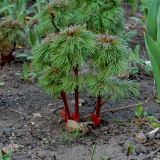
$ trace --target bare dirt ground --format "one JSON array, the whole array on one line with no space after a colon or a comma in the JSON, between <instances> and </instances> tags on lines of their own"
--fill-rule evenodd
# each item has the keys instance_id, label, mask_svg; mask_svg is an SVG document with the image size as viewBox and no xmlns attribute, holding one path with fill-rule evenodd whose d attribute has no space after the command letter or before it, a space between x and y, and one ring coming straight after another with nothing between
<instances>
[{"instance_id":1,"label":"bare dirt ground","mask_svg":"<svg viewBox=\"0 0 160 160\"><path fill-rule=\"evenodd\" d=\"M103 117L103 122L101 126L89 134L80 136L78 137L65 132L65 125L63 122L59 125L59 114L52 114L55 108L64 105L60 100L55 100L44 93L36 83L26 83L20 80L16 73L21 71L21 64L12 64L10 67L6 66L0 73L0 79L6 84L0 88L0 145L17 144L18 148L13 156L13 160L38 160L42 159L47 160L90 160L93 152L93 145L95 148L95 155L94 153L95 160L111 159L112 160L124 160L133 159L137 160L148 155L160 147L160 132L157 133L154 139L147 139L147 143L141 144L137 143L135 139L135 134L142 131L146 133L152 129L148 126L139 126L134 123L134 115L135 108L112 113L106 113ZM125 100L118 103L111 102L105 105L103 109L104 110L116 107L125 106L139 102L148 101L144 105L147 111L159 118L160 118L160 106L156 104L153 95L153 80L142 79L140 83L140 96L136 98L125 99ZM90 113L95 105L95 98L91 97L85 93L80 97L85 101L81 108L81 114L84 115ZM129 143L135 146L135 151L131 156L127 156ZM160 152L147 159L149 160L160 160ZM73 106L73 97L70 95L70 106ZM40 113L42 117L33 116L34 113Z\"/></svg>"},{"instance_id":2,"label":"bare dirt ground","mask_svg":"<svg viewBox=\"0 0 160 160\"><path fill-rule=\"evenodd\" d=\"M149 126L144 125L140 126L135 123L135 108L120 111L112 113L107 113L102 116L103 120L102 125L91 132L89 134L83 135L68 134L65 130L65 122L59 123L60 116L59 115L59 111L53 113L54 109L63 105L62 100L56 100L44 93L36 83L30 83L21 81L17 73L22 71L22 64L14 63L10 66L5 66L4 70L0 70L0 81L5 82L4 86L0 87L0 147L10 144L16 144L17 148L15 153L13 155L13 160L93 160L91 157L93 153L93 148L95 148L94 159L95 160L160 160L160 152L156 152L154 155L144 159L144 157L150 155L160 147L160 131L156 133L155 137L152 139L147 139L146 143L142 144L138 143L135 138L135 134L142 132L145 134L152 130ZM131 97L120 102L110 102L104 105L103 110L107 110L113 108L122 107L141 102L146 102L143 105L147 112L148 112L160 119L160 105L155 103L153 87L153 79L151 78L141 79L140 77L139 82L140 95L137 97ZM138 29L138 35L131 41L131 46L135 46L137 44L141 44L142 57L146 57L146 53L143 38L143 29L133 22L128 19L130 10L129 6L125 6L126 14L126 30L130 31L131 30ZM82 93L81 96L84 102L81 108L81 115L86 115L93 111L95 104L95 98L90 96L86 93ZM129 144L133 146L136 150L130 155L128 155L128 148ZM74 104L72 94L69 98L70 105L73 109ZM39 113L40 116L35 116L35 113Z\"/></svg>"}]
</instances>

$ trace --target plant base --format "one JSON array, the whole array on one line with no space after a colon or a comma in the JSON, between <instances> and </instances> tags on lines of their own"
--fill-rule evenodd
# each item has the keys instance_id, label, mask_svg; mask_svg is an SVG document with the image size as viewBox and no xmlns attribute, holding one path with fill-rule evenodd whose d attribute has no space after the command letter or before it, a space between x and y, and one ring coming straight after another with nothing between
<instances>
[{"instance_id":1,"label":"plant base","mask_svg":"<svg viewBox=\"0 0 160 160\"><path fill-rule=\"evenodd\" d=\"M66 123L67 123L69 119L69 115L67 113L67 111L66 113L63 109L60 113L60 114L62 118L62 120L63 118Z\"/></svg>"},{"instance_id":2,"label":"plant base","mask_svg":"<svg viewBox=\"0 0 160 160\"><path fill-rule=\"evenodd\" d=\"M80 115L75 113L74 111L72 114L72 119L78 122L80 121Z\"/></svg>"},{"instance_id":3,"label":"plant base","mask_svg":"<svg viewBox=\"0 0 160 160\"><path fill-rule=\"evenodd\" d=\"M160 96L155 97L156 99L156 103L160 104Z\"/></svg>"},{"instance_id":4,"label":"plant base","mask_svg":"<svg viewBox=\"0 0 160 160\"><path fill-rule=\"evenodd\" d=\"M100 117L93 113L91 116L91 118L93 122L95 127L96 127L100 126L101 122L101 117Z\"/></svg>"}]
</instances>

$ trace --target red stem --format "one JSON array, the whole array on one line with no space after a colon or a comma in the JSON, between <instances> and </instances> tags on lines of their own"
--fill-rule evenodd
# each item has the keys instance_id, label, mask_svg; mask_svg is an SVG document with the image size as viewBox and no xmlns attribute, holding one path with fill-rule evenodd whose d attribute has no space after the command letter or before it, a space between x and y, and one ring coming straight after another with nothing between
<instances>
[{"instance_id":1,"label":"red stem","mask_svg":"<svg viewBox=\"0 0 160 160\"><path fill-rule=\"evenodd\" d=\"M12 61L16 58L11 54L15 51L16 47L16 42L15 44L14 42L13 47L10 53L6 55L4 53L4 56L2 52L1 54L0 57L1 59L1 61L0 64L2 70L3 68L7 62L10 66L11 61Z\"/></svg>"},{"instance_id":2,"label":"red stem","mask_svg":"<svg viewBox=\"0 0 160 160\"><path fill-rule=\"evenodd\" d=\"M69 120L71 118L69 109L67 99L66 93L63 91L60 93L62 99L64 103L64 105L65 111L68 117Z\"/></svg>"},{"instance_id":3,"label":"red stem","mask_svg":"<svg viewBox=\"0 0 160 160\"><path fill-rule=\"evenodd\" d=\"M75 114L78 115L79 115L79 97L78 86L75 90Z\"/></svg>"},{"instance_id":4,"label":"red stem","mask_svg":"<svg viewBox=\"0 0 160 160\"><path fill-rule=\"evenodd\" d=\"M99 117L100 115L100 111L102 104L101 106L102 101L101 103L102 99L102 97L100 95L97 97L96 110L96 117Z\"/></svg>"},{"instance_id":5,"label":"red stem","mask_svg":"<svg viewBox=\"0 0 160 160\"><path fill-rule=\"evenodd\" d=\"M79 87L77 84L77 87L75 89L75 115L79 115ZM78 78L78 65L74 70L74 72L77 78Z\"/></svg>"}]
</instances>

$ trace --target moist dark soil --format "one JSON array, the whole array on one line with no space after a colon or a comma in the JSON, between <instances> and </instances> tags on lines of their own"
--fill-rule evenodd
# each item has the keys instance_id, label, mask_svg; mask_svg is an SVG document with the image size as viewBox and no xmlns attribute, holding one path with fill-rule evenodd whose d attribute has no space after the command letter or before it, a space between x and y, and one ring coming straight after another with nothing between
<instances>
[{"instance_id":1,"label":"moist dark soil","mask_svg":"<svg viewBox=\"0 0 160 160\"><path fill-rule=\"evenodd\" d=\"M146 136L148 132L154 130L150 126L146 124L141 125L136 123L135 114L136 107L111 113L112 112L107 113L102 116L103 121L100 127L94 128L89 134L69 133L65 130L65 123L60 121L60 116L59 114L60 110L54 113L54 110L64 105L60 99L54 99L46 94L35 82L25 82L21 80L17 73L22 72L22 64L18 63L14 63L10 66L5 66L0 72L0 81L4 82L4 86L0 86L0 147L12 144L17 147L16 151L13 155L13 160L140 160L147 156L146 160L160 160L160 151L153 154L160 146L160 131L156 133L155 137L151 139L148 137L146 142L142 144L136 141L135 134L143 132ZM160 105L155 102L154 95L154 82L152 78L139 77L139 83L140 95L137 97L131 97L122 101L114 102L111 101L102 108L103 111L115 108L123 107L142 102L145 110L160 120ZM126 31L137 29L139 34L132 40L131 45L134 48L136 44L141 44L141 56L147 58L144 44L143 35L144 30L141 25L137 24L132 20L128 18L130 13L128 5L126 8L126 18L127 20ZM80 111L81 116L89 114L94 110L95 102L95 98L90 96L86 93L81 93L81 98L83 101ZM74 97L69 94L69 103L72 110L74 105Z\"/></svg>"},{"instance_id":2,"label":"moist dark soil","mask_svg":"<svg viewBox=\"0 0 160 160\"><path fill-rule=\"evenodd\" d=\"M13 156L13 160L38 160L42 159L47 160L90 160L93 153L93 148L95 148L94 159L97 160L109 159L114 160L118 160L139 159L154 152L160 145L160 133L159 131L153 139L147 139L147 142L143 144L138 143L135 138L135 134L142 132L145 134L153 129L147 125L140 126L135 123L135 108L120 111L112 113L107 113L102 116L103 122L99 128L93 129L93 131L87 134L83 135L70 134L65 131L65 122L59 123L60 116L59 115L59 111L53 113L54 109L63 105L62 100L56 100L51 97L46 95L36 83L32 82L23 82L16 73L21 72L22 64L17 64L17 63L10 66L5 66L1 72L0 70L0 80L6 83L0 89L0 141L1 145L16 144L18 147ZM129 105L141 102L147 102L143 105L146 111L160 119L160 105L155 103L154 94L153 79L142 79L139 83L140 87L140 94L137 98L133 97L117 103L115 102L110 102L104 105L103 110L119 107L123 107ZM81 98L84 102L80 109L82 115L88 114L94 110L95 102L95 97L90 97L86 93L81 94ZM153 159L156 160L160 160L160 153L157 153L147 159L149 160ZM132 145L135 149L132 154L128 154L128 145ZM68 99L73 110L74 100L71 94ZM35 116L34 113L38 113L42 116Z\"/></svg>"}]
</instances>

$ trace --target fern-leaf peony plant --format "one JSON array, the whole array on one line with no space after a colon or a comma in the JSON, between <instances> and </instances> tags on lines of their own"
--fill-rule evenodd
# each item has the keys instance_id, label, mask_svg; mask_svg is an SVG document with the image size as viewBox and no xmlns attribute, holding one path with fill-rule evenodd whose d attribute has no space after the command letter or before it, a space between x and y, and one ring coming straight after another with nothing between
<instances>
[{"instance_id":1,"label":"fern-leaf peony plant","mask_svg":"<svg viewBox=\"0 0 160 160\"><path fill-rule=\"evenodd\" d=\"M36 45L33 50L34 54L33 63L38 74L38 78L41 85L50 95L57 96L61 96L64 103L64 110L61 114L65 120L71 119L78 121L80 120L79 109L79 92L87 88L88 92L92 95L97 97L96 112L95 114L92 114L92 121L94 122L95 126L99 126L101 122L100 114L100 110L105 98L107 99L109 98L116 99L121 98L127 96L131 93L137 94L138 89L135 83L131 81L125 81L117 78L119 73L123 71L127 63L126 48L122 41L118 38L114 36L101 35L101 36L94 35L92 32L88 31L83 27L77 26L72 26L57 34L50 34L43 40L41 44ZM70 114L69 106L67 100L67 93L74 93L75 99L75 113ZM82 70L83 66L87 64L90 65L90 70L84 73ZM90 63L87 62L89 58Z\"/></svg>"}]
</instances>

